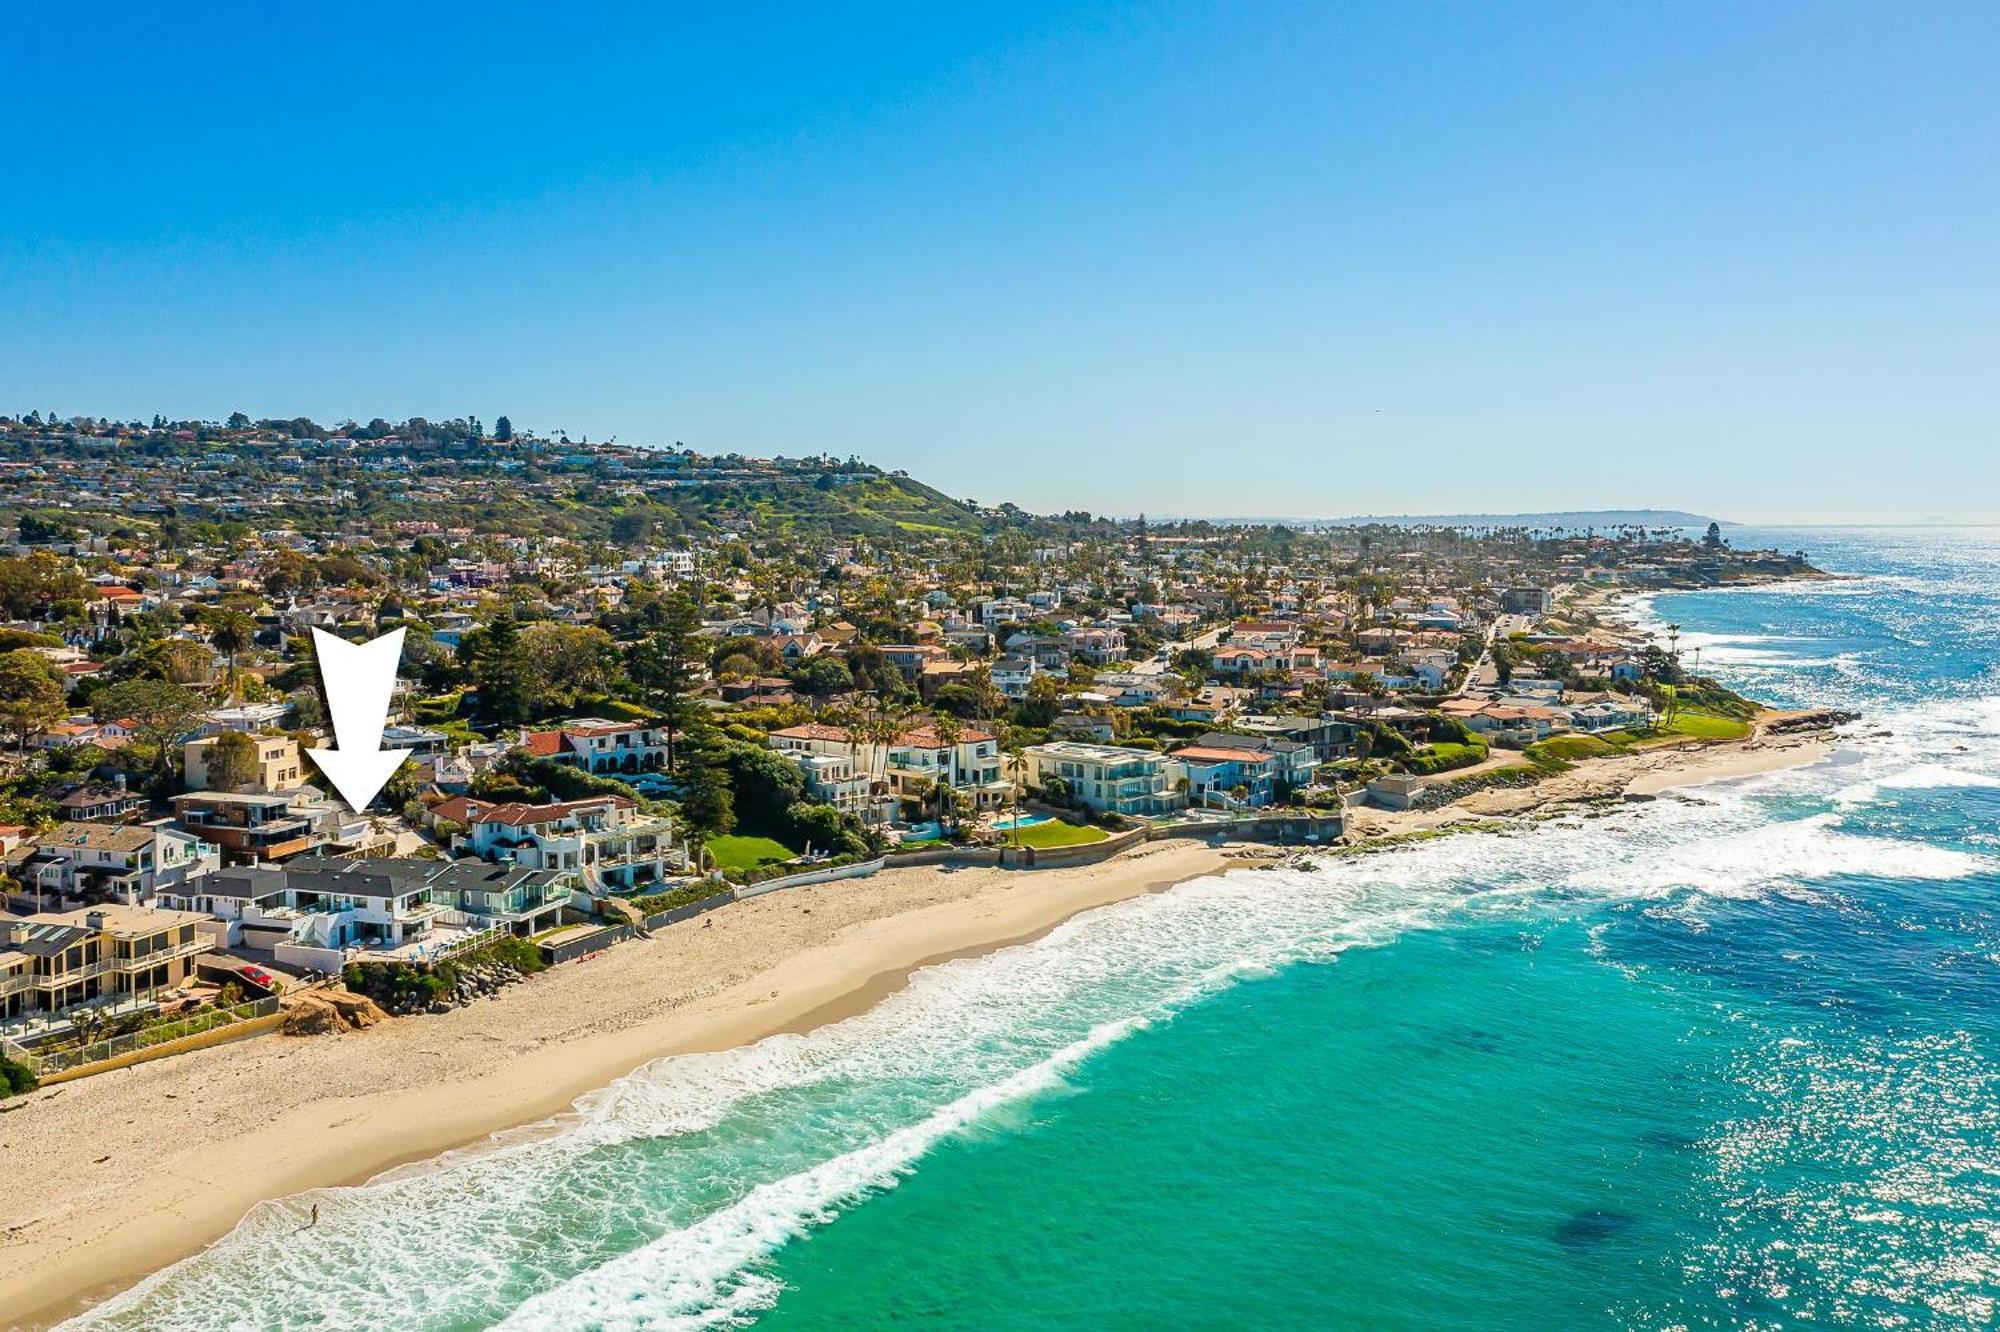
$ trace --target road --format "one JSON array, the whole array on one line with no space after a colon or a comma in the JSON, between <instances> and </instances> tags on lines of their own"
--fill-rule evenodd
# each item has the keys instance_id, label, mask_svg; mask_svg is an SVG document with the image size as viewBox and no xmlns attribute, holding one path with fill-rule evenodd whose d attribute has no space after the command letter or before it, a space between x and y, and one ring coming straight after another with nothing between
<instances>
[{"instance_id":1,"label":"road","mask_svg":"<svg viewBox=\"0 0 2000 1332\"><path fill-rule=\"evenodd\" d=\"M1171 652L1186 650L1213 650L1227 627L1217 627L1184 642L1170 642L1163 645ZM1135 673L1148 675L1161 673L1170 669L1170 662L1160 661L1156 655L1148 660L1135 664L1132 668Z\"/></svg>"},{"instance_id":2,"label":"road","mask_svg":"<svg viewBox=\"0 0 2000 1332\"><path fill-rule=\"evenodd\" d=\"M1455 693L1462 696L1471 689L1493 689L1499 686L1497 668L1493 662L1491 648L1497 638L1517 633L1525 633L1532 629L1536 617L1517 614L1500 614L1489 626L1485 644L1480 656Z\"/></svg>"}]
</instances>

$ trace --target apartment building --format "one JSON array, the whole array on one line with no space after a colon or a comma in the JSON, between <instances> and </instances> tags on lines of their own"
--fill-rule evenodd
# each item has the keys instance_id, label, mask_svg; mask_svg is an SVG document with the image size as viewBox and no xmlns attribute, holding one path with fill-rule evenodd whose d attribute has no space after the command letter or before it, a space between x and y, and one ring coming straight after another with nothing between
<instances>
[{"instance_id":1,"label":"apartment building","mask_svg":"<svg viewBox=\"0 0 2000 1332\"><path fill-rule=\"evenodd\" d=\"M245 786L260 792L289 790L302 784L305 779L298 741L286 736L252 735L252 740L256 747L255 775ZM208 790L215 785L211 773L212 758L219 736L209 736L189 741L183 747L186 781L190 790Z\"/></svg>"}]
</instances>

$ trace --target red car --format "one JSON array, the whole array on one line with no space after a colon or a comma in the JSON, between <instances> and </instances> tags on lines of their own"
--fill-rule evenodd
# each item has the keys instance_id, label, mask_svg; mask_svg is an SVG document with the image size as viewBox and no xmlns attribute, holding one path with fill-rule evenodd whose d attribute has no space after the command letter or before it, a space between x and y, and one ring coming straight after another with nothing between
<instances>
[{"instance_id":1,"label":"red car","mask_svg":"<svg viewBox=\"0 0 2000 1332\"><path fill-rule=\"evenodd\" d=\"M238 974L240 978L269 993L275 993L278 988L278 982L272 974L261 968L254 966L246 966L239 969Z\"/></svg>"}]
</instances>

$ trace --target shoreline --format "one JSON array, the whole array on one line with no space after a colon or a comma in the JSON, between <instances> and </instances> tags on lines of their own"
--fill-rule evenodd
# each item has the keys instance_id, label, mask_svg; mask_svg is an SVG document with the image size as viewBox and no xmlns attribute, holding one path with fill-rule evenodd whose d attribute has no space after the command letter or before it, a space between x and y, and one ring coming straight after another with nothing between
<instances>
[{"instance_id":1,"label":"shoreline","mask_svg":"<svg viewBox=\"0 0 2000 1332\"><path fill-rule=\"evenodd\" d=\"M534 977L449 1014L391 1019L367 1031L301 1039L272 1036L124 1069L33 1093L0 1120L0 1166L17 1186L0 1204L0 1302L15 1329L42 1329L76 1315L221 1238L256 1204L320 1188L348 1186L567 1116L579 1099L663 1056L733 1049L782 1032L805 1032L870 1009L924 967L1035 941L1077 914L1249 863L1201 841L1154 842L1095 865L1041 870L910 868L762 896ZM1816 762L1832 749L1824 735L1766 736L1767 713L1751 736L1589 760L1532 786L1480 792L1436 811L1351 810L1357 851L1407 833L1746 777Z\"/></svg>"},{"instance_id":2,"label":"shoreline","mask_svg":"<svg viewBox=\"0 0 2000 1332\"><path fill-rule=\"evenodd\" d=\"M1158 843L1096 865L1037 871L919 867L758 897L524 981L452 1013L390 1019L366 1031L305 1038L269 1036L124 1069L32 1093L0 1120L0 1165L14 1185L0 1201L0 1303L11 1329L43 1329L78 1314L221 1238L256 1204L320 1188L349 1186L569 1114L579 1099L663 1056L733 1049L778 1033L810 1030L869 1009L923 967L1034 941L1077 914L1246 864L1203 842Z\"/></svg>"}]
</instances>

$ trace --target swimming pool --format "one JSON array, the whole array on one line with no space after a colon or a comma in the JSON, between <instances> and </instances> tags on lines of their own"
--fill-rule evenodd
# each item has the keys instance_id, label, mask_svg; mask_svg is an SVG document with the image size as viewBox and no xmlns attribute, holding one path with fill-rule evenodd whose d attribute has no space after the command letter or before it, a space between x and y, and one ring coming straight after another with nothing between
<instances>
[{"instance_id":1,"label":"swimming pool","mask_svg":"<svg viewBox=\"0 0 2000 1332\"><path fill-rule=\"evenodd\" d=\"M1024 828L1052 821L1054 816L1040 814L1022 814L995 818L993 826L998 830L1011 830L1017 828Z\"/></svg>"}]
</instances>

